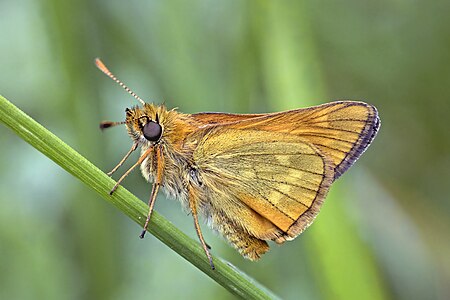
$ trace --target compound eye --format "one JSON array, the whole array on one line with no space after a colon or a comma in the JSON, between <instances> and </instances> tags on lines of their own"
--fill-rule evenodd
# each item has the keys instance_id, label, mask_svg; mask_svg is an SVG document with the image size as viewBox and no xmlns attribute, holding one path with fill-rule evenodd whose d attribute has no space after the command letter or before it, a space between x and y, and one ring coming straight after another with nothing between
<instances>
[{"instance_id":1,"label":"compound eye","mask_svg":"<svg viewBox=\"0 0 450 300\"><path fill-rule=\"evenodd\" d=\"M150 141L155 142L159 140L161 136L162 132L162 127L157 123L153 121L149 121L148 123L144 125L143 130L143 134L146 139Z\"/></svg>"}]
</instances>

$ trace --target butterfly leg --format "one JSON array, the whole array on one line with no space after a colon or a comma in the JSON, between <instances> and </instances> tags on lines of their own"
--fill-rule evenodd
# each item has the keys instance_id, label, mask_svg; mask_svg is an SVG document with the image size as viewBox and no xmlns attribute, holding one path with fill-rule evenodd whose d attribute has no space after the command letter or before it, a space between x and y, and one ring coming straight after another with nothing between
<instances>
[{"instance_id":1,"label":"butterfly leg","mask_svg":"<svg viewBox=\"0 0 450 300\"><path fill-rule=\"evenodd\" d=\"M107 175L110 176L119 169L119 167L123 165L123 164L128 158L131 154L131 153L137 149L138 143L133 143L133 144L131 148L118 164L109 172L108 171Z\"/></svg>"},{"instance_id":2,"label":"butterfly leg","mask_svg":"<svg viewBox=\"0 0 450 300\"><path fill-rule=\"evenodd\" d=\"M116 183L112 189L109 194L112 195L126 176L128 176L131 171L142 163L153 150L153 146L146 150L146 151L133 166L126 171L120 178Z\"/></svg>"},{"instance_id":3,"label":"butterfly leg","mask_svg":"<svg viewBox=\"0 0 450 300\"><path fill-rule=\"evenodd\" d=\"M156 149L156 174L155 181L152 187L152 191L149 200L148 204L149 208L146 220L142 231L139 238L143 239L147 230L148 226L154 206L155 202L159 189L160 186L162 182L162 178L164 169L164 162L161 150L158 146Z\"/></svg>"},{"instance_id":4,"label":"butterfly leg","mask_svg":"<svg viewBox=\"0 0 450 300\"><path fill-rule=\"evenodd\" d=\"M213 263L212 257L209 251L210 248L206 243L203 237L201 229L199 223L197 209L198 201L198 197L196 196L194 191L192 187L190 185L189 190L189 204L193 218L194 218L194 223L195 229L203 249L209 261L209 263L213 271L215 267Z\"/></svg>"}]
</instances>

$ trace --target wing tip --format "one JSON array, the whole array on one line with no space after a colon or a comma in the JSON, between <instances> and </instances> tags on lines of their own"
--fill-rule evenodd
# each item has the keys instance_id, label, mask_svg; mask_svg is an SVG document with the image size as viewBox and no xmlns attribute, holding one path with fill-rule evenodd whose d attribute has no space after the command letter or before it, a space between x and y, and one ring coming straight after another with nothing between
<instances>
[{"instance_id":1,"label":"wing tip","mask_svg":"<svg viewBox=\"0 0 450 300\"><path fill-rule=\"evenodd\" d=\"M376 107L370 104L363 102L359 102L369 109L367 121L365 127L361 132L359 136L358 140L351 149L343 160L336 166L335 170L334 181L338 178L350 168L359 158L366 150L372 142L376 136L379 130L381 123Z\"/></svg>"}]
</instances>

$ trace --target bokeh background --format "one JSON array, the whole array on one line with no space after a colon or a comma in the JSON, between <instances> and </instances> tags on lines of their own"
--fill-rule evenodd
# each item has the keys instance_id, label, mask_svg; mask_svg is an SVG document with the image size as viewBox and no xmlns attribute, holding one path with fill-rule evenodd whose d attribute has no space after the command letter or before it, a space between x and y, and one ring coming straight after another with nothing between
<instances>
[{"instance_id":1,"label":"bokeh background","mask_svg":"<svg viewBox=\"0 0 450 300\"><path fill-rule=\"evenodd\" d=\"M281 247L275 246L258 264L245 260L204 225L204 232L214 254L223 257L285 299L450 299L450 129L448 120L450 111L450 12L448 1L256 1L115 1L1 0L0 5L0 93L57 135L103 170L109 171L132 145L122 126L101 133L97 124L102 120L123 120L125 108L137 102L94 67L93 58L100 56L115 74L145 99L190 113L203 111L246 112L269 112L308 106L339 99L361 99L377 106L382 120L381 131L373 144L351 170L335 183L314 225L296 240ZM230 299L229 293L152 236L142 241L138 238L140 228L99 196L16 136L4 126L0 126L0 299ZM159 196L156 209L191 236L196 239L191 217L182 212L178 203ZM124 185L146 202L151 187L136 171L125 180Z\"/></svg>"}]
</instances>

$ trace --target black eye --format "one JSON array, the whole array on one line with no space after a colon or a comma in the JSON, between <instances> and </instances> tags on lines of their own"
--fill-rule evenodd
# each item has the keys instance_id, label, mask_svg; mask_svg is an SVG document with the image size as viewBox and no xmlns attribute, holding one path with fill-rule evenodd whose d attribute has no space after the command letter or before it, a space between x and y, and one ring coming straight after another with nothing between
<instances>
[{"instance_id":1,"label":"black eye","mask_svg":"<svg viewBox=\"0 0 450 300\"><path fill-rule=\"evenodd\" d=\"M162 132L162 128L158 123L151 121L148 122L148 123L144 125L143 130L143 134L146 139L150 141L155 142L159 140L161 136Z\"/></svg>"}]
</instances>

